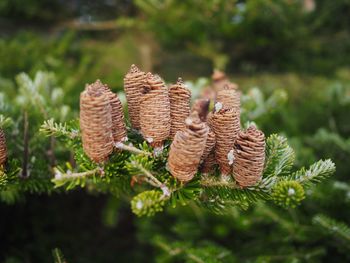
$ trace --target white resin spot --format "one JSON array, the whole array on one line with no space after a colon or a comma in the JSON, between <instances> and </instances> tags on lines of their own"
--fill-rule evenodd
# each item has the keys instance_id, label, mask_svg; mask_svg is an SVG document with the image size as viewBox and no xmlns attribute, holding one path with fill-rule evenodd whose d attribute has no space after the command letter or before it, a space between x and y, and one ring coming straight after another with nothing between
<instances>
[{"instance_id":1,"label":"white resin spot","mask_svg":"<svg viewBox=\"0 0 350 263\"><path fill-rule=\"evenodd\" d=\"M56 180L60 180L62 177L62 173L57 169L55 169L55 178Z\"/></svg>"},{"instance_id":2,"label":"white resin spot","mask_svg":"<svg viewBox=\"0 0 350 263\"><path fill-rule=\"evenodd\" d=\"M234 151L232 150L230 150L227 155L227 158L229 162L229 165L232 165L234 161L235 157L234 159Z\"/></svg>"},{"instance_id":3,"label":"white resin spot","mask_svg":"<svg viewBox=\"0 0 350 263\"><path fill-rule=\"evenodd\" d=\"M163 185L162 184L161 189L162 191L164 196L168 197L169 195L170 197L170 191L167 186Z\"/></svg>"},{"instance_id":4,"label":"white resin spot","mask_svg":"<svg viewBox=\"0 0 350 263\"><path fill-rule=\"evenodd\" d=\"M185 120L185 124L188 126L192 124L192 119L188 118Z\"/></svg>"},{"instance_id":5,"label":"white resin spot","mask_svg":"<svg viewBox=\"0 0 350 263\"><path fill-rule=\"evenodd\" d=\"M288 191L288 195L291 196L295 194L295 190L293 188L289 188Z\"/></svg>"},{"instance_id":6,"label":"white resin spot","mask_svg":"<svg viewBox=\"0 0 350 263\"><path fill-rule=\"evenodd\" d=\"M143 208L143 203L140 199L138 202L137 200L136 207L136 208L140 210L141 209Z\"/></svg>"},{"instance_id":7,"label":"white resin spot","mask_svg":"<svg viewBox=\"0 0 350 263\"><path fill-rule=\"evenodd\" d=\"M116 142L115 145L115 147L120 149L121 148L123 147L123 143L121 142Z\"/></svg>"},{"instance_id":8,"label":"white resin spot","mask_svg":"<svg viewBox=\"0 0 350 263\"><path fill-rule=\"evenodd\" d=\"M215 105L215 112L217 112L221 110L223 106L224 105L220 102L217 102Z\"/></svg>"}]
</instances>

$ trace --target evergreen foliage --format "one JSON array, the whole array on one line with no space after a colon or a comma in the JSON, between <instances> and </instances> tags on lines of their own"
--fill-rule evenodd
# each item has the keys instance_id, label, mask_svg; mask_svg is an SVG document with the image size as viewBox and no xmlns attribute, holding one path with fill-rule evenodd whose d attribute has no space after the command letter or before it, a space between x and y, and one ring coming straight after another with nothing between
<instances>
[{"instance_id":1,"label":"evergreen foliage","mask_svg":"<svg viewBox=\"0 0 350 263\"><path fill-rule=\"evenodd\" d=\"M333 219L325 215L319 214L315 216L312 218L314 224L318 226L325 231L330 234L338 238L339 237L344 241L346 242L348 247L350 246L350 227L346 224Z\"/></svg>"}]
</instances>

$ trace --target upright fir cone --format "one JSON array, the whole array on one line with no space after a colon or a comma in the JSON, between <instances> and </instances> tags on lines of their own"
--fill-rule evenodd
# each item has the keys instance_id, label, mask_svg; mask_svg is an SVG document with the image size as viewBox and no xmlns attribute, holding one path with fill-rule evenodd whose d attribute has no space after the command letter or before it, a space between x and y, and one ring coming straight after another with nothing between
<instances>
[{"instance_id":1,"label":"upright fir cone","mask_svg":"<svg viewBox=\"0 0 350 263\"><path fill-rule=\"evenodd\" d=\"M184 83L180 77L176 84L172 85L169 90L170 108L171 124L170 137L173 139L177 131L182 130L186 127L185 122L186 118L190 115L190 105L191 93Z\"/></svg>"},{"instance_id":2,"label":"upright fir cone","mask_svg":"<svg viewBox=\"0 0 350 263\"><path fill-rule=\"evenodd\" d=\"M234 145L234 160L233 169L234 177L237 182L242 188L252 186L256 184L261 179L264 166L265 158L265 137L263 132L259 130L252 124L246 131L240 131Z\"/></svg>"},{"instance_id":3,"label":"upright fir cone","mask_svg":"<svg viewBox=\"0 0 350 263\"><path fill-rule=\"evenodd\" d=\"M234 108L239 110L240 108L240 92L234 89L229 88L229 87L227 84L224 89L217 91L216 96L216 102L220 102L224 108Z\"/></svg>"},{"instance_id":4,"label":"upright fir cone","mask_svg":"<svg viewBox=\"0 0 350 263\"><path fill-rule=\"evenodd\" d=\"M201 159L201 170L202 172L207 174L212 173L214 169L214 165L216 164L215 151L216 138L213 129L212 121L213 117L213 113L209 112L207 116L207 125L209 126L210 130L207 140L205 149Z\"/></svg>"},{"instance_id":5,"label":"upright fir cone","mask_svg":"<svg viewBox=\"0 0 350 263\"><path fill-rule=\"evenodd\" d=\"M169 98L168 89L165 84L163 80L158 76L147 72L147 77L145 86L143 87L142 96L140 102L140 116L141 132L144 138L157 150L161 149L163 145L163 141L169 137L170 131L170 102Z\"/></svg>"},{"instance_id":6,"label":"upright fir cone","mask_svg":"<svg viewBox=\"0 0 350 263\"><path fill-rule=\"evenodd\" d=\"M4 131L0 128L0 166L1 166L6 163L7 157L7 151L6 140Z\"/></svg>"},{"instance_id":7,"label":"upright fir cone","mask_svg":"<svg viewBox=\"0 0 350 263\"><path fill-rule=\"evenodd\" d=\"M222 176L227 176L231 174L232 170L232 166L233 160L232 151L234 144L234 142L240 129L240 118L239 111L236 109L231 108L231 109L217 107L221 105L215 104L216 110L213 114L212 123L213 128L216 137L215 154L218 165L219 164Z\"/></svg>"},{"instance_id":8,"label":"upright fir cone","mask_svg":"<svg viewBox=\"0 0 350 263\"><path fill-rule=\"evenodd\" d=\"M140 120L140 100L142 93L142 87L145 85L146 75L145 73L141 71L133 64L128 72L125 76L124 81L124 88L127 100L129 117L131 124L134 129L141 129Z\"/></svg>"},{"instance_id":9,"label":"upright fir cone","mask_svg":"<svg viewBox=\"0 0 350 263\"><path fill-rule=\"evenodd\" d=\"M105 161L113 150L112 122L110 101L107 94L105 94L98 82L90 85L87 85L85 91L82 92L80 96L80 125L82 136L83 148L86 154L94 161L98 163Z\"/></svg>"},{"instance_id":10,"label":"upright fir cone","mask_svg":"<svg viewBox=\"0 0 350 263\"><path fill-rule=\"evenodd\" d=\"M120 100L117 95L118 94L113 93L110 89L107 84L102 84L100 80L97 80L93 85L100 86L104 93L108 96L111 108L112 128L112 133L115 144L117 142L127 141L127 135L126 128L124 120L124 117L122 104Z\"/></svg>"},{"instance_id":11,"label":"upright fir cone","mask_svg":"<svg viewBox=\"0 0 350 263\"><path fill-rule=\"evenodd\" d=\"M213 131L213 112L209 112L207 115L206 121L207 123L211 130L212 129Z\"/></svg>"},{"instance_id":12,"label":"upright fir cone","mask_svg":"<svg viewBox=\"0 0 350 263\"><path fill-rule=\"evenodd\" d=\"M217 91L224 89L227 86L233 89L237 89L238 88L237 84L231 82L224 72L218 70L214 70L212 77L214 90Z\"/></svg>"},{"instance_id":13,"label":"upright fir cone","mask_svg":"<svg viewBox=\"0 0 350 263\"><path fill-rule=\"evenodd\" d=\"M197 112L193 112L186 120L186 129L181 131L177 132L173 141L170 147L168 162L168 166L171 174L177 179L183 182L190 181L194 176L196 174L201 157L205 148L207 138L209 130L208 126L203 122L201 122Z\"/></svg>"},{"instance_id":14,"label":"upright fir cone","mask_svg":"<svg viewBox=\"0 0 350 263\"><path fill-rule=\"evenodd\" d=\"M203 153L201 157L201 164L207 158L214 148L216 141L215 133L210 129L209 130L207 138L205 147Z\"/></svg>"},{"instance_id":15,"label":"upright fir cone","mask_svg":"<svg viewBox=\"0 0 350 263\"><path fill-rule=\"evenodd\" d=\"M200 98L202 99L196 99L193 104L192 107L191 111L197 111L201 120L204 121L206 121L208 113L209 108L210 100L205 98Z\"/></svg>"}]
</instances>

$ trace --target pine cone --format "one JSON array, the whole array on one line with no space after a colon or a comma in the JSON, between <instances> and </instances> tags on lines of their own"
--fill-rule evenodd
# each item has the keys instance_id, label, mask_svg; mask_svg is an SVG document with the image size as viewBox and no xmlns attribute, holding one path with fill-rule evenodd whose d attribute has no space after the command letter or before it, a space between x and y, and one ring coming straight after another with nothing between
<instances>
[{"instance_id":1,"label":"pine cone","mask_svg":"<svg viewBox=\"0 0 350 263\"><path fill-rule=\"evenodd\" d=\"M213 119L213 112L209 112L207 116L207 117L206 121L208 126L209 126L212 131L213 129L213 121L212 123Z\"/></svg>"},{"instance_id":2,"label":"pine cone","mask_svg":"<svg viewBox=\"0 0 350 263\"><path fill-rule=\"evenodd\" d=\"M213 87L215 91L223 90L224 89L228 87L231 89L238 89L238 88L237 84L231 82L224 72L218 70L214 70L212 77L213 83Z\"/></svg>"},{"instance_id":3,"label":"pine cone","mask_svg":"<svg viewBox=\"0 0 350 263\"><path fill-rule=\"evenodd\" d=\"M0 128L0 166L2 166L5 162L7 159L7 151L6 140L4 131Z\"/></svg>"},{"instance_id":4,"label":"pine cone","mask_svg":"<svg viewBox=\"0 0 350 263\"><path fill-rule=\"evenodd\" d=\"M141 71L133 64L124 79L124 88L126 96L128 107L128 112L130 121L133 128L137 129L141 129L140 120L140 100L142 93L142 87L145 85L146 75L145 73Z\"/></svg>"},{"instance_id":5,"label":"pine cone","mask_svg":"<svg viewBox=\"0 0 350 263\"><path fill-rule=\"evenodd\" d=\"M186 120L186 129L182 131L177 132L173 141L170 147L168 162L168 166L171 173L174 177L181 181L185 182L189 181L193 178L197 171L198 166L200 162L201 157L205 148L207 138L209 130L207 125L200 120L197 112L193 112Z\"/></svg>"},{"instance_id":6,"label":"pine cone","mask_svg":"<svg viewBox=\"0 0 350 263\"><path fill-rule=\"evenodd\" d=\"M233 169L234 177L238 184L242 187L247 187L255 185L261 179L264 166L265 158L265 138L264 133L252 125L245 131L241 131L238 135L234 147L234 162Z\"/></svg>"},{"instance_id":7,"label":"pine cone","mask_svg":"<svg viewBox=\"0 0 350 263\"><path fill-rule=\"evenodd\" d=\"M173 138L178 130L182 130L186 127L185 122L186 118L190 115L190 106L191 92L187 88L181 78L179 78L176 84L171 86L169 92L170 106L171 124L170 137Z\"/></svg>"},{"instance_id":8,"label":"pine cone","mask_svg":"<svg viewBox=\"0 0 350 263\"><path fill-rule=\"evenodd\" d=\"M240 92L236 90L228 88L228 86L224 86L227 88L218 91L216 95L216 103L219 102L221 103L224 108L234 108L239 110L240 108Z\"/></svg>"},{"instance_id":9,"label":"pine cone","mask_svg":"<svg viewBox=\"0 0 350 263\"><path fill-rule=\"evenodd\" d=\"M113 149L112 125L111 108L109 98L103 91L98 83L95 83L91 85L87 85L85 91L82 92L80 96L80 125L82 136L83 147L86 154L94 161L98 163L106 160Z\"/></svg>"},{"instance_id":10,"label":"pine cone","mask_svg":"<svg viewBox=\"0 0 350 263\"><path fill-rule=\"evenodd\" d=\"M213 112L209 112L207 116L206 122L210 129L207 140L206 147L210 148L210 147L212 143L212 147L211 149L208 153L208 155L207 155L203 153L203 155L201 161L202 162L201 167L201 171L208 174L213 172L215 164L217 164L215 156L215 148L216 140L215 133L213 130L213 122L212 124L213 116ZM210 149L205 149L204 152L206 152ZM214 136L214 140L212 139Z\"/></svg>"},{"instance_id":11,"label":"pine cone","mask_svg":"<svg viewBox=\"0 0 350 263\"><path fill-rule=\"evenodd\" d=\"M206 143L201 159L200 164L201 162L201 168L200 170L204 173L211 173L213 170L214 166L216 162L215 160L215 156L214 149L216 141L215 137L215 133L211 130L209 130L209 131Z\"/></svg>"},{"instance_id":12,"label":"pine cone","mask_svg":"<svg viewBox=\"0 0 350 263\"><path fill-rule=\"evenodd\" d=\"M140 102L140 117L141 131L143 136L153 147L157 148L161 148L164 140L168 139L170 132L170 102L169 97L168 90L164 82L159 76L148 73L147 76L146 84L143 89L142 96Z\"/></svg>"},{"instance_id":13,"label":"pine cone","mask_svg":"<svg viewBox=\"0 0 350 263\"><path fill-rule=\"evenodd\" d=\"M215 133L211 130L209 128L209 132L208 134L206 143L201 159L201 163L207 158L212 151L215 145L216 141L215 137Z\"/></svg>"},{"instance_id":14,"label":"pine cone","mask_svg":"<svg viewBox=\"0 0 350 263\"><path fill-rule=\"evenodd\" d=\"M232 161L230 158L230 152L233 148L235 140L240 129L240 117L239 112L235 109L226 109L224 108L219 110L213 114L212 121L213 130L215 133L216 138L215 153L216 159L218 164L219 164L222 175L225 176L231 174Z\"/></svg>"},{"instance_id":15,"label":"pine cone","mask_svg":"<svg viewBox=\"0 0 350 263\"><path fill-rule=\"evenodd\" d=\"M117 95L117 94L113 93L108 86L109 85L103 84L99 81L101 80L97 80L94 85L99 85L105 94L108 96L111 107L112 129L112 133L114 141L115 142L127 141L127 135L126 128L124 120L124 117L122 104Z\"/></svg>"},{"instance_id":16,"label":"pine cone","mask_svg":"<svg viewBox=\"0 0 350 263\"><path fill-rule=\"evenodd\" d=\"M208 113L210 101L209 99L196 99L193 104L191 111L197 111L201 120L203 121L207 121L206 120Z\"/></svg>"}]
</instances>

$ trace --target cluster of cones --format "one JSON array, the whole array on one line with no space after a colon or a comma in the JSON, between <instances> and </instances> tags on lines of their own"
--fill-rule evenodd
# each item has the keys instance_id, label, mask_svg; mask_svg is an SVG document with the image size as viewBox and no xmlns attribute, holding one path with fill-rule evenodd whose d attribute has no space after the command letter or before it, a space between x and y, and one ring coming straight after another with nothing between
<instances>
[{"instance_id":1,"label":"cluster of cones","mask_svg":"<svg viewBox=\"0 0 350 263\"><path fill-rule=\"evenodd\" d=\"M191 93L180 77L176 83L168 87L158 75L142 72L133 64L124 79L124 86L128 107L129 117L132 128L139 131L147 142L158 152L162 149L165 140L172 139L168 160L168 167L171 174L180 181L186 182L191 180L199 168L204 173L212 173L216 163L219 167L223 178L233 175L237 183L242 187L247 187L255 184L260 180L264 164L265 150L265 139L263 133L252 126L245 131L241 131L240 120L240 93L236 84L230 82L224 73L215 70L213 77L213 84L214 96L207 95L206 98L196 100L190 108ZM83 146L86 153L92 160L99 163L105 161L113 150L113 145L127 140L122 106L117 96L106 85L97 80L95 84L87 85L80 98L80 122L82 134ZM213 110L209 111L210 99L216 102Z\"/></svg>"}]
</instances>

